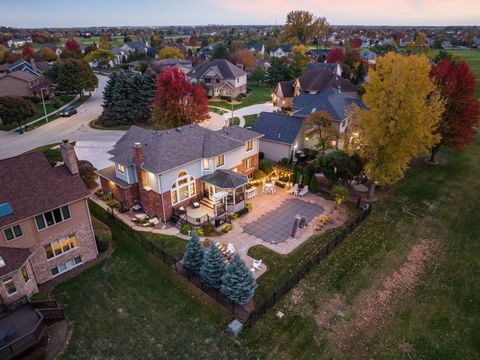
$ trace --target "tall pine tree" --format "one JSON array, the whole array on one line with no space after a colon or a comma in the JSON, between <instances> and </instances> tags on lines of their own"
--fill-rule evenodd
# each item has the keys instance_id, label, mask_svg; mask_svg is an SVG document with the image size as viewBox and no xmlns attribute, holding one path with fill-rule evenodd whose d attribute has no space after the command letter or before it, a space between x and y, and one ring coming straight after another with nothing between
<instances>
[{"instance_id":1,"label":"tall pine tree","mask_svg":"<svg viewBox=\"0 0 480 360\"><path fill-rule=\"evenodd\" d=\"M238 254L236 254L233 258L232 262L227 266L225 274L222 278L222 285L220 291L230 300L241 305L247 304L253 296L256 288L257 284L250 271Z\"/></svg>"},{"instance_id":2,"label":"tall pine tree","mask_svg":"<svg viewBox=\"0 0 480 360\"><path fill-rule=\"evenodd\" d=\"M203 260L204 256L204 252L202 246L196 233L197 232L192 232L191 238L186 248L183 259L183 269L189 273L194 274L198 274L202 265Z\"/></svg>"},{"instance_id":3,"label":"tall pine tree","mask_svg":"<svg viewBox=\"0 0 480 360\"><path fill-rule=\"evenodd\" d=\"M202 265L200 271L200 275L202 282L213 288L218 289L222 286L222 277L225 273L225 269L224 256L213 241L205 254Z\"/></svg>"}]
</instances>

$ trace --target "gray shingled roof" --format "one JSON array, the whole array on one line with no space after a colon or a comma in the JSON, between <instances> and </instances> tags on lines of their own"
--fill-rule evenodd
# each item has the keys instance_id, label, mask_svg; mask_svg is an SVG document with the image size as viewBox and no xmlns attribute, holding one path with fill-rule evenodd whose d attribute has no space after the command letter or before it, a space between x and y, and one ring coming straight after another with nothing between
<instances>
[{"instance_id":1,"label":"gray shingled roof","mask_svg":"<svg viewBox=\"0 0 480 360\"><path fill-rule=\"evenodd\" d=\"M207 175L200 178L200 180L215 186L221 189L234 189L247 184L248 182L248 177L246 176L230 170L220 169L211 174Z\"/></svg>"},{"instance_id":2,"label":"gray shingled roof","mask_svg":"<svg viewBox=\"0 0 480 360\"><path fill-rule=\"evenodd\" d=\"M221 74L224 79L235 79L239 77L248 74L241 69L230 62L224 59L213 59L215 60L206 61L200 64L190 71L187 75L190 78L199 78L205 74L209 69L213 67L217 67Z\"/></svg>"},{"instance_id":3,"label":"gray shingled roof","mask_svg":"<svg viewBox=\"0 0 480 360\"><path fill-rule=\"evenodd\" d=\"M295 117L276 113L262 112L255 123L252 127L252 130L264 135L262 139L272 141L283 143L291 145L294 143L295 139L301 130L305 120Z\"/></svg>"},{"instance_id":4,"label":"gray shingled roof","mask_svg":"<svg viewBox=\"0 0 480 360\"><path fill-rule=\"evenodd\" d=\"M324 111L328 112L335 120L340 121L344 120L346 116L346 112L351 105L355 104L361 108L365 107L361 99L354 95L348 93L344 93L330 87L328 90L315 94L302 93L294 99L294 108L300 109L294 114L298 116L308 116L313 112Z\"/></svg>"},{"instance_id":5,"label":"gray shingled roof","mask_svg":"<svg viewBox=\"0 0 480 360\"><path fill-rule=\"evenodd\" d=\"M353 84L347 80L342 77L335 74L333 72L323 68L316 68L308 71L303 75L298 78L302 91L315 91L320 92L325 90L330 87L339 88L343 91L356 91L359 89Z\"/></svg>"},{"instance_id":6,"label":"gray shingled roof","mask_svg":"<svg viewBox=\"0 0 480 360\"><path fill-rule=\"evenodd\" d=\"M253 131L236 126L230 127L226 130L213 131L196 125L188 125L174 129L165 131L157 131L147 130L133 125L116 144L113 149L109 152L112 156L111 160L124 165L134 164L133 149L135 143L141 143L144 154L144 168L154 173L159 174L177 167L202 158L210 158L236 149L245 145L245 141L261 137L261 135Z\"/></svg>"}]
</instances>

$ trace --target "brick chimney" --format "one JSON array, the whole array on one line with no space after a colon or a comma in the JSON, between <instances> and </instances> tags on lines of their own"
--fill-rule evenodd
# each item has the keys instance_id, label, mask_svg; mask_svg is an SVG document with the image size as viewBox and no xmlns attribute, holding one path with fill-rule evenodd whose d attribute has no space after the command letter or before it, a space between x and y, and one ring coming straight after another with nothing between
<instances>
[{"instance_id":1,"label":"brick chimney","mask_svg":"<svg viewBox=\"0 0 480 360\"><path fill-rule=\"evenodd\" d=\"M134 150L134 162L139 170L144 161L144 153L140 143L136 143L135 142L133 152Z\"/></svg>"},{"instance_id":2,"label":"brick chimney","mask_svg":"<svg viewBox=\"0 0 480 360\"><path fill-rule=\"evenodd\" d=\"M74 149L74 147L70 144L69 144L68 140L63 140L63 142L61 146L61 153L64 163L67 167L73 176L74 175L79 175L78 162Z\"/></svg>"}]
</instances>

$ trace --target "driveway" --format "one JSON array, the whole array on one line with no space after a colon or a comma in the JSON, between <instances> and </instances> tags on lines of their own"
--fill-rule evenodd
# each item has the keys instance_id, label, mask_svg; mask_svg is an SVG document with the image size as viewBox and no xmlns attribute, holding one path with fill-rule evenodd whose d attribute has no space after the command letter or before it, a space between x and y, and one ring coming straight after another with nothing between
<instances>
[{"instance_id":1,"label":"driveway","mask_svg":"<svg viewBox=\"0 0 480 360\"><path fill-rule=\"evenodd\" d=\"M233 111L233 115L231 110L227 110L222 108L218 108L225 111L223 117L227 119L234 117L238 117L240 120L239 126L244 127L245 125L245 121L244 116L256 114L263 112L274 112L275 110L279 110L279 108L274 106L272 102L268 102L261 104L256 104L241 108ZM214 105L209 107L215 107Z\"/></svg>"},{"instance_id":2,"label":"driveway","mask_svg":"<svg viewBox=\"0 0 480 360\"><path fill-rule=\"evenodd\" d=\"M58 143L65 139L72 141L80 141L84 140L100 144L105 142L109 143L116 142L123 135L124 131L106 130L97 130L91 129L88 125L89 122L99 117L102 111L102 97L104 88L108 78L98 74L99 86L92 94L91 98L79 107L76 115L66 118L60 118L47 124L21 135L16 132L12 132L0 131L0 159L6 158L18 155L27 151L47 144Z\"/></svg>"}]
</instances>

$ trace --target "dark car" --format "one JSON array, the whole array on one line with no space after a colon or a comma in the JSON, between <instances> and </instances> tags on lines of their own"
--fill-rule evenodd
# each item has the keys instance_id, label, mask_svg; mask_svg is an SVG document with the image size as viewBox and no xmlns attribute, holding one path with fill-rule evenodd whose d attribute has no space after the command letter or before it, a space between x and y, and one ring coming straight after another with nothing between
<instances>
[{"instance_id":1,"label":"dark car","mask_svg":"<svg viewBox=\"0 0 480 360\"><path fill-rule=\"evenodd\" d=\"M68 117L73 115L77 113L77 110L75 106L66 106L60 113L60 115L63 117Z\"/></svg>"}]
</instances>

